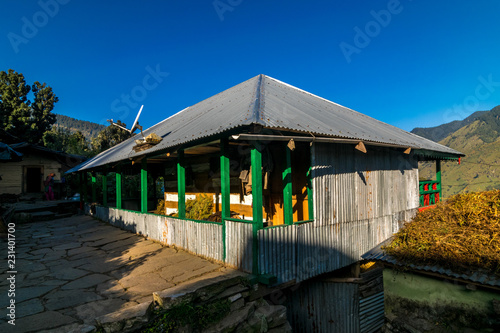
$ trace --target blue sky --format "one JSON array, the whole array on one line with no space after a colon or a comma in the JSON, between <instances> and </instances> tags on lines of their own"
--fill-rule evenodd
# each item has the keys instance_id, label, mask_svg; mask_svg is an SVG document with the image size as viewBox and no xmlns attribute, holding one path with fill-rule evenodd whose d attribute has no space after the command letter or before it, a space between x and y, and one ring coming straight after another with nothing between
<instances>
[{"instance_id":1,"label":"blue sky","mask_svg":"<svg viewBox=\"0 0 500 333\"><path fill-rule=\"evenodd\" d=\"M140 122L143 126L148 127L187 107L252 77L262 73L406 130L419 126L426 127L464 118L475 110L487 110L500 104L500 25L498 21L500 1L427 1L422 0L358 1L291 1L229 0L103 1L51 0L31 1L3 0L0 4L0 70L13 69L24 74L28 82L40 81L49 84L60 99L53 112L80 119L103 123L110 118L122 120L130 126L141 104L145 105Z\"/></svg>"}]
</instances>

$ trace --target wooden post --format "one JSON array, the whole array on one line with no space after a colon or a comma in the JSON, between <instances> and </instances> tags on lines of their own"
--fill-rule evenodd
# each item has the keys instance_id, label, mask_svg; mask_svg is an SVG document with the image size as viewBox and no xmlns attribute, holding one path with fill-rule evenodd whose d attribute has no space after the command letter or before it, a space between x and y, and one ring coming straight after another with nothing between
<instances>
[{"instance_id":1,"label":"wooden post","mask_svg":"<svg viewBox=\"0 0 500 333\"><path fill-rule=\"evenodd\" d=\"M103 181L102 187L103 197L103 201L102 203L104 207L106 207L108 206L107 197L107 170L104 170L102 174L102 183Z\"/></svg>"},{"instance_id":2,"label":"wooden post","mask_svg":"<svg viewBox=\"0 0 500 333\"><path fill-rule=\"evenodd\" d=\"M314 202L313 197L312 176L312 165L310 164L307 174L307 186L308 206L308 219L313 221L314 217Z\"/></svg>"},{"instance_id":3,"label":"wooden post","mask_svg":"<svg viewBox=\"0 0 500 333\"><path fill-rule=\"evenodd\" d=\"M289 225L293 225L293 216L292 183L292 179L291 156L291 152L289 148L285 145L285 159L283 165L282 173L283 189L283 206L284 220L284 224Z\"/></svg>"},{"instance_id":4,"label":"wooden post","mask_svg":"<svg viewBox=\"0 0 500 333\"><path fill-rule=\"evenodd\" d=\"M438 203L442 198L442 188L441 169L441 160L436 160L436 172L437 188L439 191L439 201L435 200L435 203Z\"/></svg>"},{"instance_id":5,"label":"wooden post","mask_svg":"<svg viewBox=\"0 0 500 333\"><path fill-rule=\"evenodd\" d=\"M83 210L84 208L85 199L84 194L84 189L86 185L85 183L84 172L79 172L81 173L78 173L80 200L80 209Z\"/></svg>"},{"instance_id":6,"label":"wooden post","mask_svg":"<svg viewBox=\"0 0 500 333\"><path fill-rule=\"evenodd\" d=\"M141 172L140 176L141 180L141 213L147 213L148 209L147 205L148 201L147 192L147 185L148 177L147 164L147 160L148 159L144 158L141 161Z\"/></svg>"},{"instance_id":7,"label":"wooden post","mask_svg":"<svg viewBox=\"0 0 500 333\"><path fill-rule=\"evenodd\" d=\"M185 197L185 175L184 154L184 150L179 150L178 153L177 171L178 189L178 218L186 218Z\"/></svg>"},{"instance_id":8,"label":"wooden post","mask_svg":"<svg viewBox=\"0 0 500 333\"><path fill-rule=\"evenodd\" d=\"M122 172L120 164L119 166L118 164L115 175L116 177L116 207L117 209L121 209L122 207Z\"/></svg>"},{"instance_id":9,"label":"wooden post","mask_svg":"<svg viewBox=\"0 0 500 333\"><path fill-rule=\"evenodd\" d=\"M87 202L88 198L87 199L88 191L88 175L87 171L83 171L82 173L83 191L83 199L84 203Z\"/></svg>"},{"instance_id":10,"label":"wooden post","mask_svg":"<svg viewBox=\"0 0 500 333\"><path fill-rule=\"evenodd\" d=\"M262 181L262 158L261 147L259 143L255 142L251 152L252 180L252 200L253 222L253 238L252 255L253 259L252 264L252 273L258 276L259 272L258 260L259 256L258 231L263 228L263 201L262 194L263 196Z\"/></svg>"},{"instance_id":11,"label":"wooden post","mask_svg":"<svg viewBox=\"0 0 500 333\"><path fill-rule=\"evenodd\" d=\"M97 187L96 173L94 172L91 173L91 177L92 195L92 203L95 203L96 201L96 185Z\"/></svg>"},{"instance_id":12,"label":"wooden post","mask_svg":"<svg viewBox=\"0 0 500 333\"><path fill-rule=\"evenodd\" d=\"M228 148L228 142L224 139L220 139L220 145L221 151L220 158L221 180L221 202L222 232L223 254L223 263L226 259L226 223L225 218L229 218L231 214L230 211L230 162Z\"/></svg>"}]
</instances>

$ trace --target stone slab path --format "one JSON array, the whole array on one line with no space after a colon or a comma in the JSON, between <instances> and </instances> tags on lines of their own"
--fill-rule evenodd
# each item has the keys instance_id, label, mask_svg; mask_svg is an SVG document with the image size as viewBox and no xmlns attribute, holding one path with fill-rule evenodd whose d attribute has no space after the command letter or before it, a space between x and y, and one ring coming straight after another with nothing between
<instances>
[{"instance_id":1,"label":"stone slab path","mask_svg":"<svg viewBox=\"0 0 500 333\"><path fill-rule=\"evenodd\" d=\"M2 266L0 278L0 332L89 332L95 328L95 318L110 313L126 309L132 306L152 301L152 293L185 283L195 278L200 278L205 274L213 276L213 272L228 273L232 271L220 265L182 251L167 247L132 233L119 229L87 216L76 215L69 218L17 225L15 232L15 297L8 296L12 280L6 280L13 274L8 274L7 257L8 246L6 237L0 238L0 250L2 254ZM15 299L15 326L8 324L9 302Z\"/></svg>"}]
</instances>

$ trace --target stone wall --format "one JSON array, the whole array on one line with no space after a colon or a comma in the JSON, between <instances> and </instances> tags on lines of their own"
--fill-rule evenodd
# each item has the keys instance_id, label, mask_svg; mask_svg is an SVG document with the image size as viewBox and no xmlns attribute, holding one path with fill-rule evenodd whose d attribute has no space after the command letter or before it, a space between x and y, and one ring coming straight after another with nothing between
<instances>
[{"instance_id":1,"label":"stone wall","mask_svg":"<svg viewBox=\"0 0 500 333\"><path fill-rule=\"evenodd\" d=\"M163 331L188 333L195 332L271 332L292 332L291 326L287 320L286 307L282 305L270 305L262 297L262 293L258 285L249 280L247 276L239 271L227 276L218 276L210 279L196 280L189 284L171 288L153 294L153 301L135 306L116 313L109 314L96 319L98 332L150 332Z\"/></svg>"}]
</instances>

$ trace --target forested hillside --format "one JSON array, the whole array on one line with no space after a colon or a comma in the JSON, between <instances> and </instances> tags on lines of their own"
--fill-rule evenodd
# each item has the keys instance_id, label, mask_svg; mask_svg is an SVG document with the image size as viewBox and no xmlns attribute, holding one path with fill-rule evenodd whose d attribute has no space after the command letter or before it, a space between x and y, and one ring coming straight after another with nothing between
<instances>
[{"instance_id":1,"label":"forested hillside","mask_svg":"<svg viewBox=\"0 0 500 333\"><path fill-rule=\"evenodd\" d=\"M88 121L80 120L70 117L64 115L56 114L56 123L53 125L60 128L69 130L72 133L79 131L83 134L86 139L90 141L92 138L97 136L99 132L100 132L106 128L106 126Z\"/></svg>"},{"instance_id":2,"label":"forested hillside","mask_svg":"<svg viewBox=\"0 0 500 333\"><path fill-rule=\"evenodd\" d=\"M489 111L485 111L477 112L460 122L461 127L447 134L445 138L438 142L466 154L462 161L461 165L455 162L444 162L442 170L443 192L444 197L463 192L479 191L496 189L500 189L500 105ZM441 128L442 133L455 126L457 122L453 122L436 127L427 129L421 128L413 130L412 132L419 135L429 137L437 133L437 128ZM425 176L429 174L432 167L427 166L423 168L421 174Z\"/></svg>"}]
</instances>

